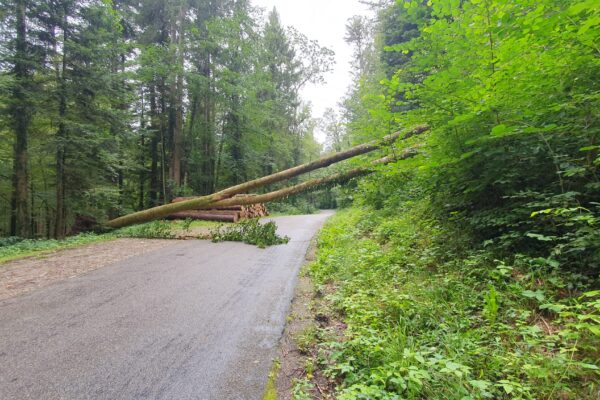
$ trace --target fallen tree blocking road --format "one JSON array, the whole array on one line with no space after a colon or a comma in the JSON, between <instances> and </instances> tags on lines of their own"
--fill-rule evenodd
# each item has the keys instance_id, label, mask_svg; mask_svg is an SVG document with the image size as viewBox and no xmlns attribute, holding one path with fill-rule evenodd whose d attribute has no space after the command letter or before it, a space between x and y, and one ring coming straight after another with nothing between
<instances>
[{"instance_id":1,"label":"fallen tree blocking road","mask_svg":"<svg viewBox=\"0 0 600 400\"><path fill-rule=\"evenodd\" d=\"M421 125L406 131L396 132L380 140L371 142L354 147L348 150L323 157L318 160L298 166L270 175L240 184L209 195L200 197L190 200L165 205L134 213L109 221L106 225L111 228L120 228L131 225L148 222L153 220L167 217L174 213L202 208L229 198L237 194L242 194L254 189L289 179L318 169L324 168L344 160L368 153L393 143L398 139L402 140L426 132L430 128L425 125Z\"/></svg>"},{"instance_id":2,"label":"fallen tree blocking road","mask_svg":"<svg viewBox=\"0 0 600 400\"><path fill-rule=\"evenodd\" d=\"M216 212L208 210L195 210L191 211L178 212L167 217L167 219L172 220L184 220L188 219L193 220L208 221L237 223L240 219L238 212Z\"/></svg>"},{"instance_id":3,"label":"fallen tree blocking road","mask_svg":"<svg viewBox=\"0 0 600 400\"><path fill-rule=\"evenodd\" d=\"M237 222L241 220L257 218L268 216L268 211L265 205L261 203L255 203L248 205L239 205L220 207L211 207L181 212L169 215L168 219L178 220L179 219L186 219L190 218L194 220L220 221L221 215L232 216L234 218L224 218L223 221L232 222ZM173 200L172 203L176 203L194 199L192 198L178 197ZM236 195L235 198L249 196L247 195ZM212 216L217 215L217 217Z\"/></svg>"},{"instance_id":4,"label":"fallen tree blocking road","mask_svg":"<svg viewBox=\"0 0 600 400\"><path fill-rule=\"evenodd\" d=\"M208 207L225 207L237 205L247 205L270 202L303 192L321 186L332 184L345 182L353 178L373 172L372 167L385 164L396 161L410 158L415 156L419 153L416 148L411 148L404 151L400 156L396 157L389 156L373 161L368 167L360 167L326 177L310 180L297 185L260 195L248 197L238 197L227 199L212 204Z\"/></svg>"}]
</instances>

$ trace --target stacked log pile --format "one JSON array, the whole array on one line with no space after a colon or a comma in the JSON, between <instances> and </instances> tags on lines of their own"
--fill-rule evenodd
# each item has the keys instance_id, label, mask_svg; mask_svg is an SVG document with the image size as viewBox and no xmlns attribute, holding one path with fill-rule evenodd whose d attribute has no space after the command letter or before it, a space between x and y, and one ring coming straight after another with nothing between
<instances>
[{"instance_id":1,"label":"stacked log pile","mask_svg":"<svg viewBox=\"0 0 600 400\"><path fill-rule=\"evenodd\" d=\"M260 202L259 204L226 206L208 209L200 209L180 212L172 214L167 218L172 220L187 219L235 223L242 220L255 218L264 217L269 215L266 206ZM183 202L192 199L190 198L180 197L174 199L173 203ZM234 197L241 197L252 196L254 195L238 195Z\"/></svg>"}]
</instances>

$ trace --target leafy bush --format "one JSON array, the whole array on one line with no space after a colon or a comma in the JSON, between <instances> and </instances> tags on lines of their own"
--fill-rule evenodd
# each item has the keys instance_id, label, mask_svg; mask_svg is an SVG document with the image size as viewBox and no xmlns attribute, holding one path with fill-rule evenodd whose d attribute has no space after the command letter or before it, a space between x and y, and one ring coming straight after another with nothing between
<instances>
[{"instance_id":1,"label":"leafy bush","mask_svg":"<svg viewBox=\"0 0 600 400\"><path fill-rule=\"evenodd\" d=\"M600 292L593 290L594 281L582 275L561 270L555 263L523 256L515 257L511 263L496 259L488 251L472 250L459 257L445 258L445 252L458 253L445 237L454 236L460 244L461 232L449 232L438 224L423 204L414 204L393 218L386 210L377 211L353 209L340 212L329 221L318 239L318 259L311 267L311 275L317 285L330 282L339 289L327 298L348 324L344 340L320 343L319 367L326 375L340 383L336 399L469 399L502 398L525 399L554 398L597 399L598 360L596 351L600 345ZM361 221L376 221L374 226Z\"/></svg>"},{"instance_id":2,"label":"leafy bush","mask_svg":"<svg viewBox=\"0 0 600 400\"><path fill-rule=\"evenodd\" d=\"M274 221L264 223L260 223L258 219L251 219L232 225L221 225L210 233L214 242L231 241L235 241L242 242L263 248L274 245L284 244L288 243L290 239L286 236L282 237L276 234L277 227Z\"/></svg>"},{"instance_id":3,"label":"leafy bush","mask_svg":"<svg viewBox=\"0 0 600 400\"><path fill-rule=\"evenodd\" d=\"M288 215L302 215L313 214L317 213L319 209L309 202L301 199L293 203L285 201L283 202L273 202L268 205L269 211L272 213Z\"/></svg>"},{"instance_id":4,"label":"leafy bush","mask_svg":"<svg viewBox=\"0 0 600 400\"><path fill-rule=\"evenodd\" d=\"M0 238L0 247L3 247L12 246L16 244L25 240L25 239L20 237L14 236L9 236L11 237Z\"/></svg>"}]
</instances>

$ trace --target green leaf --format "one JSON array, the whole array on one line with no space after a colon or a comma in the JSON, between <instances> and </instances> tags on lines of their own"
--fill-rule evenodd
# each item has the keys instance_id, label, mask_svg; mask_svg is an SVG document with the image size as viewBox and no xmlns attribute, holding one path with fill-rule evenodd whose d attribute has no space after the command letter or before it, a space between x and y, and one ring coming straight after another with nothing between
<instances>
[{"instance_id":1,"label":"green leaf","mask_svg":"<svg viewBox=\"0 0 600 400\"><path fill-rule=\"evenodd\" d=\"M541 302L541 301L545 300L545 296L543 292L544 291L538 290L534 291L528 290L524 290L522 293L523 296L529 298L535 299Z\"/></svg>"}]
</instances>

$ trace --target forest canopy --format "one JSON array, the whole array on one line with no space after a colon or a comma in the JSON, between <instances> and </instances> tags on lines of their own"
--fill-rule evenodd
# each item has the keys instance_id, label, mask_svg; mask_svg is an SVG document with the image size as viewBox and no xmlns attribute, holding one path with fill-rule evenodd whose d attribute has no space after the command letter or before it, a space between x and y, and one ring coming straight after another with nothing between
<instances>
[{"instance_id":1,"label":"forest canopy","mask_svg":"<svg viewBox=\"0 0 600 400\"><path fill-rule=\"evenodd\" d=\"M300 99L299 92L306 84L320 81L333 64L333 52L291 28L283 27L275 9L265 16L247 0L41 1L3 0L0 51L0 158L5 161L0 166L0 235L31 237L64 237L78 216L91 217L100 221L168 202L178 195L201 195L317 158L321 147L313 138L314 123L309 106Z\"/></svg>"}]
</instances>

